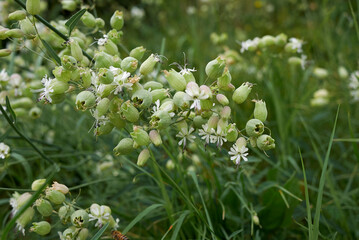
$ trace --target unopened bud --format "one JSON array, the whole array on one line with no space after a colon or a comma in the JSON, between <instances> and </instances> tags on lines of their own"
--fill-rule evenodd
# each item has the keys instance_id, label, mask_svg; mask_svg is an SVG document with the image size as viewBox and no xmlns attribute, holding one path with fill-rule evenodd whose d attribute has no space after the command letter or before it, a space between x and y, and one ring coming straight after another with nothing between
<instances>
[{"instance_id":1,"label":"unopened bud","mask_svg":"<svg viewBox=\"0 0 359 240\"><path fill-rule=\"evenodd\" d=\"M238 88L234 91L232 98L237 104L240 104L244 102L247 98L252 89L252 85L253 86L251 83L245 82Z\"/></svg>"},{"instance_id":2,"label":"unopened bud","mask_svg":"<svg viewBox=\"0 0 359 240\"><path fill-rule=\"evenodd\" d=\"M221 94L217 94L216 97L217 101L222 105L225 106L229 104L229 100L228 99L225 95Z\"/></svg>"},{"instance_id":3,"label":"unopened bud","mask_svg":"<svg viewBox=\"0 0 359 240\"><path fill-rule=\"evenodd\" d=\"M0 49L0 57L6 57L10 55L12 51L9 49Z\"/></svg>"},{"instance_id":4,"label":"unopened bud","mask_svg":"<svg viewBox=\"0 0 359 240\"><path fill-rule=\"evenodd\" d=\"M72 39L73 40L70 40L71 55L78 61L82 61L83 57L82 49L81 48L78 42L77 41Z\"/></svg>"},{"instance_id":5,"label":"unopened bud","mask_svg":"<svg viewBox=\"0 0 359 240\"><path fill-rule=\"evenodd\" d=\"M31 223L33 224L31 228L30 229L31 232L34 232L38 234L39 235L43 236L49 234L51 230L51 224L46 221L42 221L40 222L35 222Z\"/></svg>"},{"instance_id":6,"label":"unopened bud","mask_svg":"<svg viewBox=\"0 0 359 240\"><path fill-rule=\"evenodd\" d=\"M148 149L143 149L140 153L138 157L137 164L138 166L143 167L145 165L149 158L150 157L150 153Z\"/></svg>"},{"instance_id":7,"label":"unopened bud","mask_svg":"<svg viewBox=\"0 0 359 240\"><path fill-rule=\"evenodd\" d=\"M131 50L130 52L130 56L138 60L139 61L141 60L143 56L146 51L146 49L142 46L138 47L137 47Z\"/></svg>"},{"instance_id":8,"label":"unopened bud","mask_svg":"<svg viewBox=\"0 0 359 240\"><path fill-rule=\"evenodd\" d=\"M181 74L177 72L173 69L172 69L169 71L164 70L164 74L170 86L177 91L182 91L186 89L186 87L187 83L185 79ZM198 88L198 85L197 86Z\"/></svg>"},{"instance_id":9,"label":"unopened bud","mask_svg":"<svg viewBox=\"0 0 359 240\"><path fill-rule=\"evenodd\" d=\"M135 58L131 57L127 57L123 59L121 63L121 69L123 69L125 71L132 73L137 70L138 64L138 60Z\"/></svg>"},{"instance_id":10,"label":"unopened bud","mask_svg":"<svg viewBox=\"0 0 359 240\"><path fill-rule=\"evenodd\" d=\"M62 204L65 200L65 196L62 192L55 190L51 189L47 189L46 194L46 198L50 200L53 203L57 205Z\"/></svg>"},{"instance_id":11,"label":"unopened bud","mask_svg":"<svg viewBox=\"0 0 359 240\"><path fill-rule=\"evenodd\" d=\"M217 58L209 62L206 66L205 71L207 75L210 79L216 79L222 76L225 66L225 59L224 59L221 57L217 57Z\"/></svg>"},{"instance_id":12,"label":"unopened bud","mask_svg":"<svg viewBox=\"0 0 359 240\"><path fill-rule=\"evenodd\" d=\"M50 216L53 212L53 208L50 202L47 200L41 198L37 200L36 200L35 204L38 211L42 216L46 217Z\"/></svg>"},{"instance_id":13,"label":"unopened bud","mask_svg":"<svg viewBox=\"0 0 359 240\"><path fill-rule=\"evenodd\" d=\"M84 24L86 26L90 28L94 28L96 25L96 20L94 16L90 13L87 11L86 11L81 18L81 20Z\"/></svg>"},{"instance_id":14,"label":"unopened bud","mask_svg":"<svg viewBox=\"0 0 359 240\"><path fill-rule=\"evenodd\" d=\"M112 16L110 20L111 27L119 31L120 30L121 30L124 24L123 12L121 11L116 10L114 14Z\"/></svg>"},{"instance_id":15,"label":"unopened bud","mask_svg":"<svg viewBox=\"0 0 359 240\"><path fill-rule=\"evenodd\" d=\"M18 10L16 11L15 11L9 14L8 16L8 20L11 20L18 21L22 20L26 18L26 12L22 10Z\"/></svg>"},{"instance_id":16,"label":"unopened bud","mask_svg":"<svg viewBox=\"0 0 359 240\"><path fill-rule=\"evenodd\" d=\"M63 194L67 194L69 191L68 187L66 185L58 183L59 182L54 181L54 183L52 185L51 189L59 191L63 193Z\"/></svg>"},{"instance_id":17,"label":"unopened bud","mask_svg":"<svg viewBox=\"0 0 359 240\"><path fill-rule=\"evenodd\" d=\"M46 179L38 179L34 181L33 182L31 186L31 189L34 191L38 191L46 181Z\"/></svg>"},{"instance_id":18,"label":"unopened bud","mask_svg":"<svg viewBox=\"0 0 359 240\"><path fill-rule=\"evenodd\" d=\"M266 121L268 113L267 111L266 104L263 100L252 100L255 102L254 117L254 118L258 119L263 122Z\"/></svg>"},{"instance_id":19,"label":"unopened bud","mask_svg":"<svg viewBox=\"0 0 359 240\"><path fill-rule=\"evenodd\" d=\"M149 133L149 137L152 143L156 146L158 146L162 144L162 140L160 135L158 131L156 130L151 130Z\"/></svg>"},{"instance_id":20,"label":"unopened bud","mask_svg":"<svg viewBox=\"0 0 359 240\"><path fill-rule=\"evenodd\" d=\"M133 146L134 142L133 139L129 138L123 138L113 150L116 156L117 155L124 155L129 154L134 150Z\"/></svg>"}]
</instances>

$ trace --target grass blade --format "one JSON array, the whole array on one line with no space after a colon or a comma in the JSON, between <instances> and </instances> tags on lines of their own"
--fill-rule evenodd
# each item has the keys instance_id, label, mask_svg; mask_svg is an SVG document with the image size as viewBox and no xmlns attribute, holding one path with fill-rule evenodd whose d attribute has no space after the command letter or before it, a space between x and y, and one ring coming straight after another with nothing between
<instances>
[{"instance_id":1,"label":"grass blade","mask_svg":"<svg viewBox=\"0 0 359 240\"><path fill-rule=\"evenodd\" d=\"M138 215L136 216L134 220L131 221L123 231L122 234L126 234L133 226L141 220L147 215L155 209L159 207L163 206L163 204L154 204L148 207Z\"/></svg>"},{"instance_id":2,"label":"grass blade","mask_svg":"<svg viewBox=\"0 0 359 240\"><path fill-rule=\"evenodd\" d=\"M42 42L45 47L49 53L52 58L60 65L61 65L61 60L54 50L45 40L41 39Z\"/></svg>"},{"instance_id":3,"label":"grass blade","mask_svg":"<svg viewBox=\"0 0 359 240\"><path fill-rule=\"evenodd\" d=\"M175 228L173 234L171 238L171 240L176 240L180 230L182 225L185 218L190 212L190 210L189 212L188 210L181 214L181 216L179 218Z\"/></svg>"},{"instance_id":4,"label":"grass blade","mask_svg":"<svg viewBox=\"0 0 359 240\"><path fill-rule=\"evenodd\" d=\"M68 35L70 36L73 29L74 29L78 22L81 18L83 14L88 10L85 9L81 9L81 10L74 14L65 24L69 29L69 31Z\"/></svg>"},{"instance_id":5,"label":"grass blade","mask_svg":"<svg viewBox=\"0 0 359 240\"><path fill-rule=\"evenodd\" d=\"M102 235L105 231L109 225L109 223L106 223L95 235L90 239L93 240L98 240Z\"/></svg>"},{"instance_id":6,"label":"grass blade","mask_svg":"<svg viewBox=\"0 0 359 240\"><path fill-rule=\"evenodd\" d=\"M6 96L6 106L8 111L9 111L10 115L10 119L15 125L16 121L16 115L13 110L10 103L8 96Z\"/></svg>"}]
</instances>

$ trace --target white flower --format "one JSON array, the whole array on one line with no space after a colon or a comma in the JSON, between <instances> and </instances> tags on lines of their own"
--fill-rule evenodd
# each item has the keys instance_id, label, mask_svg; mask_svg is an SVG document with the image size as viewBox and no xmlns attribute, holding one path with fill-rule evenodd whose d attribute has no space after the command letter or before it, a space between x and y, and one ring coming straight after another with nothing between
<instances>
[{"instance_id":1,"label":"white flower","mask_svg":"<svg viewBox=\"0 0 359 240\"><path fill-rule=\"evenodd\" d=\"M155 106L153 106L153 113L157 113L155 112L159 111L160 105L160 100L158 99L157 101L156 99Z\"/></svg>"},{"instance_id":2,"label":"white flower","mask_svg":"<svg viewBox=\"0 0 359 240\"><path fill-rule=\"evenodd\" d=\"M103 38L98 39L97 44L98 42L98 45L102 46L107 43L108 39L108 35L104 34L103 37Z\"/></svg>"},{"instance_id":3,"label":"white flower","mask_svg":"<svg viewBox=\"0 0 359 240\"><path fill-rule=\"evenodd\" d=\"M216 134L212 139L212 143L217 143L217 146L222 146L224 142L227 142L226 136L226 132L219 126L217 126L217 131L214 133Z\"/></svg>"},{"instance_id":4,"label":"white flower","mask_svg":"<svg viewBox=\"0 0 359 240\"><path fill-rule=\"evenodd\" d=\"M0 144L0 159L4 159L9 156L10 151L10 147L2 142Z\"/></svg>"},{"instance_id":5,"label":"white flower","mask_svg":"<svg viewBox=\"0 0 359 240\"><path fill-rule=\"evenodd\" d=\"M97 204L92 204L92 206L90 208L89 221L93 221L97 220L95 227L99 227L101 228L103 224L108 222L110 218L111 214L109 212L108 207L103 205L101 206L100 206Z\"/></svg>"},{"instance_id":6,"label":"white flower","mask_svg":"<svg viewBox=\"0 0 359 240\"><path fill-rule=\"evenodd\" d=\"M208 124L204 124L206 125L202 125L202 129L199 130L199 134L201 137L201 139L204 139L207 145L208 144L211 142L211 143L216 141L217 137L213 134L215 134L215 130L213 128L209 129L208 128Z\"/></svg>"},{"instance_id":7,"label":"white flower","mask_svg":"<svg viewBox=\"0 0 359 240\"><path fill-rule=\"evenodd\" d=\"M9 80L9 76L4 68L0 73L0 82L7 82Z\"/></svg>"},{"instance_id":8,"label":"white flower","mask_svg":"<svg viewBox=\"0 0 359 240\"><path fill-rule=\"evenodd\" d=\"M54 91L51 85L51 83L52 79L47 77L47 75L45 75L45 76L41 81L44 87L44 88L34 91L37 92L41 92L40 94L39 101L40 101L45 98L47 101L51 103L52 101L50 94Z\"/></svg>"},{"instance_id":9,"label":"white flower","mask_svg":"<svg viewBox=\"0 0 359 240\"><path fill-rule=\"evenodd\" d=\"M233 161L235 161L236 166L237 165L239 165L242 158L244 161L248 161L248 160L246 156L249 154L247 152L248 150L249 149L244 146L242 146L239 150L239 146L238 148L237 144L234 144L231 148L229 152L229 155L234 155L229 158Z\"/></svg>"},{"instance_id":10,"label":"white flower","mask_svg":"<svg viewBox=\"0 0 359 240\"><path fill-rule=\"evenodd\" d=\"M17 192L15 192L12 196L9 201L9 205L10 204L12 208L11 212L11 216L14 216L16 213L18 209L18 204L17 200L20 196L21 195Z\"/></svg>"},{"instance_id":11,"label":"white flower","mask_svg":"<svg viewBox=\"0 0 359 240\"><path fill-rule=\"evenodd\" d=\"M194 134L193 136L192 134L194 130L194 129L192 126L189 130L186 128L182 128L178 134L177 133L176 137L181 138L182 138L179 142L178 144L181 146L181 144L184 148L185 147L187 143L187 140L191 142L193 142L195 138Z\"/></svg>"},{"instance_id":12,"label":"white flower","mask_svg":"<svg viewBox=\"0 0 359 240\"><path fill-rule=\"evenodd\" d=\"M118 94L118 93L123 91L123 88L132 89L132 86L133 84L127 81L131 74L128 72L124 72L114 78L114 83L116 86L115 91L114 89L114 94Z\"/></svg>"},{"instance_id":13,"label":"white flower","mask_svg":"<svg viewBox=\"0 0 359 240\"><path fill-rule=\"evenodd\" d=\"M252 47L257 47L257 46L259 42L259 38L255 38L252 40L248 39L248 40L241 42L241 51L240 49L241 53L242 53Z\"/></svg>"},{"instance_id":14,"label":"white flower","mask_svg":"<svg viewBox=\"0 0 359 240\"><path fill-rule=\"evenodd\" d=\"M201 100L207 99L209 97L205 92L204 90L201 90L197 84L198 83L193 82L189 82L187 85L185 92L187 93L184 97L185 100L188 101L193 101L192 106L191 104L190 109L201 110L201 106L200 101Z\"/></svg>"},{"instance_id":15,"label":"white flower","mask_svg":"<svg viewBox=\"0 0 359 240\"><path fill-rule=\"evenodd\" d=\"M349 84L349 88L354 89L355 89L359 88L359 71L357 71L353 72L350 76L349 80L350 80Z\"/></svg>"},{"instance_id":16,"label":"white flower","mask_svg":"<svg viewBox=\"0 0 359 240\"><path fill-rule=\"evenodd\" d=\"M307 65L307 56L303 54L301 56L301 67L303 71L305 68L306 63Z\"/></svg>"},{"instance_id":17,"label":"white flower","mask_svg":"<svg viewBox=\"0 0 359 240\"><path fill-rule=\"evenodd\" d=\"M189 74L191 72L195 72L196 71L195 68L191 69L190 68L186 68L186 66L183 66L185 67L181 69L180 74L182 75Z\"/></svg>"},{"instance_id":18,"label":"white flower","mask_svg":"<svg viewBox=\"0 0 359 240\"><path fill-rule=\"evenodd\" d=\"M295 38L291 38L290 37L289 42L292 43L292 49L297 51L299 53L303 52L302 51L302 49L303 41L299 39Z\"/></svg>"},{"instance_id":19,"label":"white flower","mask_svg":"<svg viewBox=\"0 0 359 240\"><path fill-rule=\"evenodd\" d=\"M122 70L119 68L113 67L115 66L110 66L109 69L114 75L115 76L120 75L118 74L122 73Z\"/></svg>"},{"instance_id":20,"label":"white flower","mask_svg":"<svg viewBox=\"0 0 359 240\"><path fill-rule=\"evenodd\" d=\"M138 19L142 19L143 18L145 14L144 10L135 6L136 7L132 7L131 10L131 16Z\"/></svg>"}]
</instances>

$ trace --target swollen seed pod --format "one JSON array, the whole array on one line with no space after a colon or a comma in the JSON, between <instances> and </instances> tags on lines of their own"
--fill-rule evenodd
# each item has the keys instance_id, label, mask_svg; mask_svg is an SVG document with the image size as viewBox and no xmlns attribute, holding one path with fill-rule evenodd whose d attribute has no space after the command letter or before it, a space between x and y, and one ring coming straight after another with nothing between
<instances>
[{"instance_id":1,"label":"swollen seed pod","mask_svg":"<svg viewBox=\"0 0 359 240\"><path fill-rule=\"evenodd\" d=\"M177 72L173 69L172 68L169 72L165 70L164 69L164 74L170 86L177 91L182 91L186 89L187 83L185 79L181 74ZM198 88L198 85L197 86Z\"/></svg>"},{"instance_id":2,"label":"swollen seed pod","mask_svg":"<svg viewBox=\"0 0 359 240\"><path fill-rule=\"evenodd\" d=\"M140 146L145 146L150 144L150 139L148 133L144 130L137 126L134 126L133 128L133 132L130 133L131 136L135 143L139 145Z\"/></svg>"},{"instance_id":3,"label":"swollen seed pod","mask_svg":"<svg viewBox=\"0 0 359 240\"><path fill-rule=\"evenodd\" d=\"M114 64L113 59L113 57L107 53L106 53L102 51L101 52L97 52L94 57L95 61L94 68L98 69L103 68L108 68Z\"/></svg>"},{"instance_id":4,"label":"swollen seed pod","mask_svg":"<svg viewBox=\"0 0 359 240\"><path fill-rule=\"evenodd\" d=\"M6 32L6 36L9 38L20 38L24 37L24 32L20 29L11 29L7 31Z\"/></svg>"},{"instance_id":5,"label":"swollen seed pod","mask_svg":"<svg viewBox=\"0 0 359 240\"><path fill-rule=\"evenodd\" d=\"M94 134L97 136L105 135L111 133L112 129L113 131L114 125L109 121L105 121L101 123L98 127L94 129Z\"/></svg>"},{"instance_id":6,"label":"swollen seed pod","mask_svg":"<svg viewBox=\"0 0 359 240\"><path fill-rule=\"evenodd\" d=\"M32 15L36 15L39 14L41 9L40 4L40 0L27 0L26 3L26 9L28 13Z\"/></svg>"},{"instance_id":7,"label":"swollen seed pod","mask_svg":"<svg viewBox=\"0 0 359 240\"><path fill-rule=\"evenodd\" d=\"M156 64L156 63L160 61L160 59L156 56L153 54L152 54L141 64L139 72L143 75L147 75L149 74L153 71Z\"/></svg>"},{"instance_id":8,"label":"swollen seed pod","mask_svg":"<svg viewBox=\"0 0 359 240\"><path fill-rule=\"evenodd\" d=\"M87 239L89 234L89 230L86 228L82 228L79 232L77 236L76 240L85 240Z\"/></svg>"},{"instance_id":9,"label":"swollen seed pod","mask_svg":"<svg viewBox=\"0 0 359 240\"><path fill-rule=\"evenodd\" d=\"M82 62L83 56L82 50L79 44L76 40L72 39L70 41L71 54L76 60L80 62L81 60Z\"/></svg>"},{"instance_id":10,"label":"swollen seed pod","mask_svg":"<svg viewBox=\"0 0 359 240\"><path fill-rule=\"evenodd\" d=\"M299 57L294 57L296 56L288 58L288 62L290 65L297 66L301 66L302 64L302 59Z\"/></svg>"},{"instance_id":11,"label":"swollen seed pod","mask_svg":"<svg viewBox=\"0 0 359 240\"><path fill-rule=\"evenodd\" d=\"M276 44L276 38L272 36L268 35L266 35L262 37L259 42L258 46L261 48L267 48L272 46Z\"/></svg>"},{"instance_id":12,"label":"swollen seed pod","mask_svg":"<svg viewBox=\"0 0 359 240\"><path fill-rule=\"evenodd\" d=\"M23 227L21 228L25 228L25 226L31 222L34 216L35 212L35 210L31 207L30 207L26 209L24 213L20 215L18 219L16 221L17 225Z\"/></svg>"},{"instance_id":13,"label":"swollen seed pod","mask_svg":"<svg viewBox=\"0 0 359 240\"><path fill-rule=\"evenodd\" d=\"M72 11L71 12L76 10L77 4L75 1L71 0L62 0L61 3L63 9L68 11Z\"/></svg>"},{"instance_id":14,"label":"swollen seed pod","mask_svg":"<svg viewBox=\"0 0 359 240\"><path fill-rule=\"evenodd\" d=\"M166 168L171 171L172 170L175 168L175 165L173 161L172 160L168 160L166 164Z\"/></svg>"},{"instance_id":15,"label":"swollen seed pod","mask_svg":"<svg viewBox=\"0 0 359 240\"><path fill-rule=\"evenodd\" d=\"M163 129L167 127L171 124L171 118L168 112L166 111L160 110L156 112L151 116L150 124L155 128L159 129Z\"/></svg>"},{"instance_id":16,"label":"swollen seed pod","mask_svg":"<svg viewBox=\"0 0 359 240\"><path fill-rule=\"evenodd\" d=\"M254 118L258 119L263 122L266 121L268 113L266 106L266 103L262 100L252 100L255 102L254 117Z\"/></svg>"},{"instance_id":17,"label":"swollen seed pod","mask_svg":"<svg viewBox=\"0 0 359 240\"><path fill-rule=\"evenodd\" d=\"M109 40L102 46L104 47L104 51L109 54L113 56L118 55L119 53L118 48L115 43L111 40Z\"/></svg>"},{"instance_id":18,"label":"swollen seed pod","mask_svg":"<svg viewBox=\"0 0 359 240\"><path fill-rule=\"evenodd\" d=\"M185 70L187 71L182 71L180 72L183 77L185 78L186 82L187 85L189 82L196 82L195 78L192 72L193 71Z\"/></svg>"},{"instance_id":19,"label":"swollen seed pod","mask_svg":"<svg viewBox=\"0 0 359 240\"><path fill-rule=\"evenodd\" d=\"M119 31L120 30L121 30L124 24L123 12L121 11L116 10L112 16L110 20L110 23L111 27Z\"/></svg>"},{"instance_id":20,"label":"swollen seed pod","mask_svg":"<svg viewBox=\"0 0 359 240\"><path fill-rule=\"evenodd\" d=\"M105 68L100 68L99 71L98 75L100 83L107 84L109 84L113 82L114 78L114 74L109 69Z\"/></svg>"},{"instance_id":21,"label":"swollen seed pod","mask_svg":"<svg viewBox=\"0 0 359 240\"><path fill-rule=\"evenodd\" d=\"M128 121L133 123L138 121L139 117L139 113L137 109L133 106L131 102L128 100L121 105L120 112L123 118L124 118Z\"/></svg>"},{"instance_id":22,"label":"swollen seed pod","mask_svg":"<svg viewBox=\"0 0 359 240\"><path fill-rule=\"evenodd\" d=\"M275 38L275 44L278 46L283 47L287 42L287 38L288 38L286 34L282 33L278 35Z\"/></svg>"},{"instance_id":23,"label":"swollen seed pod","mask_svg":"<svg viewBox=\"0 0 359 240\"><path fill-rule=\"evenodd\" d=\"M186 93L181 91L177 91L173 97L173 101L176 106L180 108L185 109L189 107L190 105L188 100L186 100L185 95L186 97Z\"/></svg>"},{"instance_id":24,"label":"swollen seed pod","mask_svg":"<svg viewBox=\"0 0 359 240\"><path fill-rule=\"evenodd\" d=\"M118 31L115 29L110 30L107 34L108 38L109 39L115 43L115 44L119 44L121 42L121 38L123 34L123 32L122 31Z\"/></svg>"},{"instance_id":25,"label":"swollen seed pod","mask_svg":"<svg viewBox=\"0 0 359 240\"><path fill-rule=\"evenodd\" d=\"M104 20L100 18L96 18L95 21L96 19L96 27L101 29L105 27L105 21Z\"/></svg>"},{"instance_id":26,"label":"swollen seed pod","mask_svg":"<svg viewBox=\"0 0 359 240\"><path fill-rule=\"evenodd\" d=\"M267 150L274 149L275 147L275 141L271 136L264 134L258 137L256 142L257 146L260 150L266 151Z\"/></svg>"},{"instance_id":27,"label":"swollen seed pod","mask_svg":"<svg viewBox=\"0 0 359 240\"><path fill-rule=\"evenodd\" d=\"M229 100L228 99L225 95L221 94L217 94L216 97L217 101L222 105L225 106L229 104Z\"/></svg>"},{"instance_id":28,"label":"swollen seed pod","mask_svg":"<svg viewBox=\"0 0 359 240\"><path fill-rule=\"evenodd\" d=\"M162 89L157 89L153 90L150 92L152 96L152 103L154 103L158 100L162 101L164 99L167 97L168 97L168 90L166 89L160 88Z\"/></svg>"},{"instance_id":29,"label":"swollen seed pod","mask_svg":"<svg viewBox=\"0 0 359 240\"><path fill-rule=\"evenodd\" d=\"M115 155L124 155L129 154L134 150L133 146L134 142L133 139L129 138L123 138L113 150Z\"/></svg>"},{"instance_id":30,"label":"swollen seed pod","mask_svg":"<svg viewBox=\"0 0 359 240\"><path fill-rule=\"evenodd\" d=\"M41 115L42 111L41 109L37 107L34 107L30 109L29 113L29 117L32 119L38 119Z\"/></svg>"},{"instance_id":31,"label":"swollen seed pod","mask_svg":"<svg viewBox=\"0 0 359 240\"><path fill-rule=\"evenodd\" d=\"M320 79L323 79L327 77L328 75L328 71L326 69L317 67L313 70L314 77L315 76Z\"/></svg>"},{"instance_id":32,"label":"swollen seed pod","mask_svg":"<svg viewBox=\"0 0 359 240\"><path fill-rule=\"evenodd\" d=\"M43 236L49 234L51 230L51 224L46 221L42 221L40 222L35 222L31 223L33 224L31 228L30 229L31 232L34 232L38 234L39 235Z\"/></svg>"},{"instance_id":33,"label":"swollen seed pod","mask_svg":"<svg viewBox=\"0 0 359 240\"><path fill-rule=\"evenodd\" d=\"M52 72L56 78L57 79L60 81L67 82L71 80L71 71L67 70L65 70L63 66L57 66Z\"/></svg>"},{"instance_id":34,"label":"swollen seed pod","mask_svg":"<svg viewBox=\"0 0 359 240\"><path fill-rule=\"evenodd\" d=\"M96 107L97 112L97 116L100 117L106 114L109 108L110 102L111 101L107 98L102 98L104 99L101 99L98 103Z\"/></svg>"},{"instance_id":35,"label":"swollen seed pod","mask_svg":"<svg viewBox=\"0 0 359 240\"><path fill-rule=\"evenodd\" d=\"M76 69L77 67L77 61L74 57L67 55L65 55L61 57L61 64L64 68L64 69L72 71Z\"/></svg>"},{"instance_id":36,"label":"swollen seed pod","mask_svg":"<svg viewBox=\"0 0 359 240\"><path fill-rule=\"evenodd\" d=\"M79 110L84 111L95 106L96 102L96 98L94 94L92 92L88 91L83 91L79 93L76 98L76 108Z\"/></svg>"},{"instance_id":37,"label":"swollen seed pod","mask_svg":"<svg viewBox=\"0 0 359 240\"><path fill-rule=\"evenodd\" d=\"M126 122L122 117L120 113L112 113L112 112L108 114L108 117L110 121L117 129L121 129L125 127L126 126Z\"/></svg>"},{"instance_id":38,"label":"swollen seed pod","mask_svg":"<svg viewBox=\"0 0 359 240\"><path fill-rule=\"evenodd\" d=\"M139 167L143 167L147 162L150 156L150 153L148 149L146 148L147 149L143 149L140 153L138 157L137 164Z\"/></svg>"},{"instance_id":39,"label":"swollen seed pod","mask_svg":"<svg viewBox=\"0 0 359 240\"><path fill-rule=\"evenodd\" d=\"M215 59L209 62L206 66L205 71L207 75L210 79L216 79L222 76L225 66L226 66L225 59L224 59L220 56Z\"/></svg>"},{"instance_id":40,"label":"swollen seed pod","mask_svg":"<svg viewBox=\"0 0 359 240\"><path fill-rule=\"evenodd\" d=\"M74 226L78 228L80 228L84 227L88 224L89 220L89 216L87 212L84 210L76 210L71 216L71 221Z\"/></svg>"},{"instance_id":41,"label":"swollen seed pod","mask_svg":"<svg viewBox=\"0 0 359 240\"><path fill-rule=\"evenodd\" d=\"M63 233L62 234L63 239L72 239L76 236L77 232L77 230L75 226L70 226L69 228L65 229Z\"/></svg>"},{"instance_id":42,"label":"swollen seed pod","mask_svg":"<svg viewBox=\"0 0 359 240\"><path fill-rule=\"evenodd\" d=\"M57 205L62 204L65 200L65 195L61 192L56 190L48 189L47 188L46 194L46 198L50 200L53 203Z\"/></svg>"},{"instance_id":43,"label":"swollen seed pod","mask_svg":"<svg viewBox=\"0 0 359 240\"><path fill-rule=\"evenodd\" d=\"M150 81L148 82L147 82L143 85L144 89L148 90L152 90L159 89L163 88L163 85L159 82L154 81Z\"/></svg>"},{"instance_id":44,"label":"swollen seed pod","mask_svg":"<svg viewBox=\"0 0 359 240\"><path fill-rule=\"evenodd\" d=\"M81 81L81 83L83 88L87 88L90 87L90 86L92 82L92 77L91 70L87 68L81 68L80 70L79 68L79 73Z\"/></svg>"},{"instance_id":45,"label":"swollen seed pod","mask_svg":"<svg viewBox=\"0 0 359 240\"><path fill-rule=\"evenodd\" d=\"M96 25L96 20L94 16L90 13L87 11L86 11L81 18L81 20L85 26L89 27L90 28L94 28Z\"/></svg>"},{"instance_id":46,"label":"swollen seed pod","mask_svg":"<svg viewBox=\"0 0 359 240\"><path fill-rule=\"evenodd\" d=\"M246 133L251 137L257 137L261 135L264 131L264 125L261 120L255 119L250 119L246 124Z\"/></svg>"},{"instance_id":47,"label":"swollen seed pod","mask_svg":"<svg viewBox=\"0 0 359 240\"><path fill-rule=\"evenodd\" d=\"M69 191L68 187L66 185L58 183L59 182L54 181L52 185L51 189L59 191L64 194L67 194Z\"/></svg>"},{"instance_id":48,"label":"swollen seed pod","mask_svg":"<svg viewBox=\"0 0 359 240\"><path fill-rule=\"evenodd\" d=\"M131 50L129 55L134 58L138 60L139 61L141 60L143 56L146 51L146 49L142 46L138 46L140 47L137 47Z\"/></svg>"},{"instance_id":49,"label":"swollen seed pod","mask_svg":"<svg viewBox=\"0 0 359 240\"><path fill-rule=\"evenodd\" d=\"M46 217L50 216L53 212L53 208L50 202L47 200L41 198L36 200L35 205L38 211L42 216Z\"/></svg>"},{"instance_id":50,"label":"swollen seed pod","mask_svg":"<svg viewBox=\"0 0 359 240\"><path fill-rule=\"evenodd\" d=\"M33 182L31 186L31 189L34 191L38 191L46 181L46 179L38 179L34 181Z\"/></svg>"},{"instance_id":51,"label":"swollen seed pod","mask_svg":"<svg viewBox=\"0 0 359 240\"><path fill-rule=\"evenodd\" d=\"M68 205L63 205L65 206L60 207L58 211L58 215L63 224L67 224L66 223L71 221L70 216L71 218L71 216L75 211L73 207Z\"/></svg>"},{"instance_id":52,"label":"swollen seed pod","mask_svg":"<svg viewBox=\"0 0 359 240\"><path fill-rule=\"evenodd\" d=\"M231 75L228 68L226 67L222 76L219 77L217 81L218 87L221 89L227 89L228 84L230 84L232 79Z\"/></svg>"},{"instance_id":53,"label":"swollen seed pod","mask_svg":"<svg viewBox=\"0 0 359 240\"><path fill-rule=\"evenodd\" d=\"M341 66L338 68L338 73L340 78L343 79L349 78L347 77L349 76L348 72L345 67Z\"/></svg>"},{"instance_id":54,"label":"swollen seed pod","mask_svg":"<svg viewBox=\"0 0 359 240\"><path fill-rule=\"evenodd\" d=\"M252 85L253 86L251 83L245 82L238 88L234 91L232 98L237 104L240 104L244 102L247 98L252 89Z\"/></svg>"},{"instance_id":55,"label":"swollen seed pod","mask_svg":"<svg viewBox=\"0 0 359 240\"><path fill-rule=\"evenodd\" d=\"M15 11L9 14L8 16L8 20L17 21L18 21L22 20L26 18L26 12L22 10L18 10L16 11Z\"/></svg>"},{"instance_id":56,"label":"swollen seed pod","mask_svg":"<svg viewBox=\"0 0 359 240\"><path fill-rule=\"evenodd\" d=\"M152 143L156 146L158 146L162 144L162 140L160 135L158 131L156 130L151 130L149 133L149 137Z\"/></svg>"},{"instance_id":57,"label":"swollen seed pod","mask_svg":"<svg viewBox=\"0 0 359 240\"><path fill-rule=\"evenodd\" d=\"M131 100L133 101L135 106L140 108L143 109L148 108L152 103L152 96L150 92L146 90L142 89L137 91L136 91L132 96Z\"/></svg>"},{"instance_id":58,"label":"swollen seed pod","mask_svg":"<svg viewBox=\"0 0 359 240\"><path fill-rule=\"evenodd\" d=\"M18 108L31 108L34 104L31 98L25 97L21 97L23 98L16 99L13 101L11 105L13 109Z\"/></svg>"},{"instance_id":59,"label":"swollen seed pod","mask_svg":"<svg viewBox=\"0 0 359 240\"><path fill-rule=\"evenodd\" d=\"M135 72L138 66L138 60L135 58L131 57L127 57L123 59L121 63L121 69L123 69L123 70L131 73Z\"/></svg>"},{"instance_id":60,"label":"swollen seed pod","mask_svg":"<svg viewBox=\"0 0 359 240\"><path fill-rule=\"evenodd\" d=\"M12 51L9 49L0 49L0 57L6 57L10 55Z\"/></svg>"}]
</instances>

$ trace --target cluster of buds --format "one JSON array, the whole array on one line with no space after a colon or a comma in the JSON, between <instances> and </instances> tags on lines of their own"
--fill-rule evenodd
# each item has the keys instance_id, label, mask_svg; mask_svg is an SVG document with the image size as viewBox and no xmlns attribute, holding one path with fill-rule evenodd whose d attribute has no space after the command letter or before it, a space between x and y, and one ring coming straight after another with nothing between
<instances>
[{"instance_id":1,"label":"cluster of buds","mask_svg":"<svg viewBox=\"0 0 359 240\"><path fill-rule=\"evenodd\" d=\"M17 219L17 229L25 235L25 229L31 222L32 225L29 230L41 236L47 235L52 231L51 218L58 218L63 225L63 228L67 228L63 232L59 232L60 239L67 240L77 239L78 240L84 240L88 238L89 232L90 222L96 221L93 227L97 228L101 228L104 224L109 223L109 230L118 228L118 219L115 220L111 214L111 210L107 205L100 206L97 204L92 204L89 209L81 209L75 210L73 202L66 198L66 195L70 192L66 185L55 182L50 186L46 187L32 206L26 209L24 213ZM10 200L10 204L13 208L11 213L13 217L21 207L28 202L32 195L31 193L27 192L20 195L19 193L15 192ZM47 179L37 179L32 183L31 188L34 191L38 191L45 183ZM41 218L46 220L36 222L32 220Z\"/></svg>"}]
</instances>

